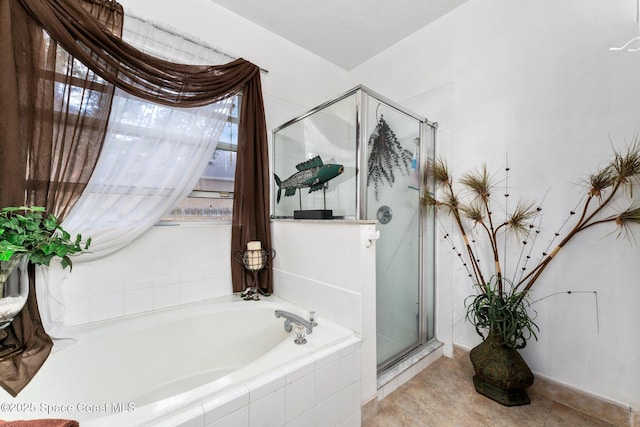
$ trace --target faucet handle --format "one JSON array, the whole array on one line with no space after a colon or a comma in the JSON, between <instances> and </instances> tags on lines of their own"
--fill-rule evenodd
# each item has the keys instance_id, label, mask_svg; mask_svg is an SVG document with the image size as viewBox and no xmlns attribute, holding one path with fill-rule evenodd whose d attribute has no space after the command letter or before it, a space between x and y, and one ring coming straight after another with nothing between
<instances>
[{"instance_id":1,"label":"faucet handle","mask_svg":"<svg viewBox=\"0 0 640 427\"><path fill-rule=\"evenodd\" d=\"M309 319L310 323L314 326L317 326L317 323L315 322L316 316L316 311L310 311L309 314Z\"/></svg>"},{"instance_id":2,"label":"faucet handle","mask_svg":"<svg viewBox=\"0 0 640 427\"><path fill-rule=\"evenodd\" d=\"M308 329L304 326L302 325L298 325L295 330L295 333L296 337L294 341L294 343L299 345L304 344L307 342L306 337L308 333Z\"/></svg>"}]
</instances>

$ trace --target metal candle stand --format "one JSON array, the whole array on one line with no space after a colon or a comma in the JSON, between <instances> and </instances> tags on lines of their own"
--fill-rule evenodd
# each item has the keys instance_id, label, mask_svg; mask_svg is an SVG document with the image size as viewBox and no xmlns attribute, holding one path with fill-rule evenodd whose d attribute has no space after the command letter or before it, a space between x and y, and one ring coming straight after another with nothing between
<instances>
[{"instance_id":1,"label":"metal candle stand","mask_svg":"<svg viewBox=\"0 0 640 427\"><path fill-rule=\"evenodd\" d=\"M270 296L260 288L258 276L261 271L268 267L271 262L275 257L276 253L274 249L248 249L243 251L238 251L234 253L234 259L241 264L243 268L251 273L253 277L253 285L246 288L240 295L245 300L260 300L259 295Z\"/></svg>"}]
</instances>

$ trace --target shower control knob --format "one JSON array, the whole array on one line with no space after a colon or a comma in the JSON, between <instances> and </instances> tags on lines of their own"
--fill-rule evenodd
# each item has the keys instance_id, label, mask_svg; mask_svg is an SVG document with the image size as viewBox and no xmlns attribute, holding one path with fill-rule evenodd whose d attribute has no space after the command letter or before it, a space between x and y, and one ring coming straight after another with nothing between
<instances>
[{"instance_id":1,"label":"shower control knob","mask_svg":"<svg viewBox=\"0 0 640 427\"><path fill-rule=\"evenodd\" d=\"M393 216L391 208L385 205L382 205L377 211L377 220L382 224L386 224L390 222Z\"/></svg>"}]
</instances>

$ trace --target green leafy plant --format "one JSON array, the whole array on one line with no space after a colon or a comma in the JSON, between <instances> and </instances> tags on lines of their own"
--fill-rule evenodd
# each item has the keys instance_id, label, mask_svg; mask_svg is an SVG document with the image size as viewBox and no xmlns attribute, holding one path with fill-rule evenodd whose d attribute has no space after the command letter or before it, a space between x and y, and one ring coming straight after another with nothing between
<instances>
[{"instance_id":1,"label":"green leafy plant","mask_svg":"<svg viewBox=\"0 0 640 427\"><path fill-rule=\"evenodd\" d=\"M476 332L485 340L490 332L496 333L503 344L509 347L517 349L524 348L531 337L537 338L536 332L540 330L534 321L535 312L530 309L530 301L526 294L519 292L512 286L503 286L503 292L498 291L498 283L494 275L486 285L484 290L475 295L469 296L465 302L467 308L466 319L475 327Z\"/></svg>"},{"instance_id":2,"label":"green leafy plant","mask_svg":"<svg viewBox=\"0 0 640 427\"><path fill-rule=\"evenodd\" d=\"M78 234L74 238L60 226L57 219L54 215L45 213L45 208L36 206L22 206L18 207L5 207L0 210L0 261L10 261L15 255L26 254L31 262L35 264L49 266L51 261L55 257L60 257L63 268L72 267L71 255L83 252L88 249L91 243L90 238L83 242L82 236Z\"/></svg>"},{"instance_id":3,"label":"green leafy plant","mask_svg":"<svg viewBox=\"0 0 640 427\"><path fill-rule=\"evenodd\" d=\"M508 189L504 193L504 203L496 202L496 180L485 165L462 175L456 185L444 160L436 159L429 163L426 176L435 182L436 193L426 196L422 203L444 211L453 216L454 226L460 234L463 244L462 251L452 242L451 246L461 261L478 292L467 299L467 317L484 340L483 330L499 334L505 345L517 348L525 347L527 339L536 336L537 327L529 313L528 294L543 272L570 240L583 231L597 225L614 223L620 230L618 236L629 233L634 224L640 224L640 205L633 197L633 186L640 177L640 145L637 140L623 151L614 151L612 158L601 168L587 177L583 182L582 198L577 209L570 211L565 225L573 222L573 226L563 235L560 231L556 232L545 250L538 255L533 252L540 228L539 219L542 208L531 202L519 201L512 210L507 210ZM505 279L502 266L508 254L519 254L513 279ZM514 236L521 248L517 251L502 250L508 234ZM492 259L489 263L481 264L479 255L487 253L486 248ZM622 211L614 211L613 206L629 206ZM539 259L533 267L528 266L535 258ZM449 234L445 232L445 237L452 241Z\"/></svg>"}]
</instances>

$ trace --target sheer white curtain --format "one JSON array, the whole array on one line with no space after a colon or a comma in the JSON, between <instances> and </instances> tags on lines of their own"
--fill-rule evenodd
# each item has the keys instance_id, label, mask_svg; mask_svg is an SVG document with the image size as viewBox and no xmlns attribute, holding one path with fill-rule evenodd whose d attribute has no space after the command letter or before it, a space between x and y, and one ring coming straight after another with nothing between
<instances>
[{"instance_id":1,"label":"sheer white curtain","mask_svg":"<svg viewBox=\"0 0 640 427\"><path fill-rule=\"evenodd\" d=\"M89 261L109 254L131 242L165 215L192 190L214 151L232 107L232 98L208 106L193 108L176 108L151 103L116 89L104 148L87 188L63 224L68 230L93 237L91 252L78 258L79 262ZM228 57L198 41L181 36L174 30L134 17L127 16L124 21L123 38L141 50L174 62L193 64L218 64L228 62Z\"/></svg>"},{"instance_id":2,"label":"sheer white curtain","mask_svg":"<svg viewBox=\"0 0 640 427\"><path fill-rule=\"evenodd\" d=\"M105 256L126 245L145 231L166 214L193 189L208 161L212 156L223 128L227 121L231 106L231 98L208 106L188 109L162 106L150 103L116 90L105 144L97 165L85 191L63 224L68 230L92 237L90 252L78 258L78 262L88 261Z\"/></svg>"},{"instance_id":3,"label":"sheer white curtain","mask_svg":"<svg viewBox=\"0 0 640 427\"><path fill-rule=\"evenodd\" d=\"M116 89L104 147L96 167L85 191L64 222L63 227L73 233L92 237L91 251L75 259L76 263L94 260L105 256L125 246L146 231L190 193L213 154L232 107L232 98L208 106L193 108L176 108L151 103ZM186 38L169 28L164 28L136 17L125 16L123 38L140 49L173 62L193 64L220 64L228 62L233 58L196 40ZM42 286L38 286L38 299L45 329L54 339L66 335L63 324L64 308L61 285L66 276L66 272L49 269L40 271Z\"/></svg>"}]
</instances>

